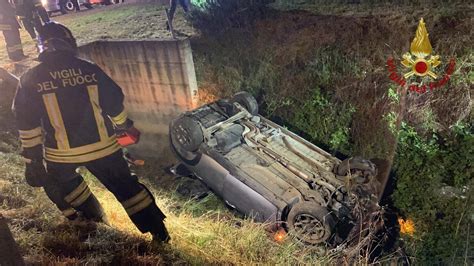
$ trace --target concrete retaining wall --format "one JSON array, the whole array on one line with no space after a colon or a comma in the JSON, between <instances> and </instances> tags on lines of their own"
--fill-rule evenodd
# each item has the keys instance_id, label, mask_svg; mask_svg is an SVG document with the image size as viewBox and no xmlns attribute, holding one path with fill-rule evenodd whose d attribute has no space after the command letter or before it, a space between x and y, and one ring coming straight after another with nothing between
<instances>
[{"instance_id":1,"label":"concrete retaining wall","mask_svg":"<svg viewBox=\"0 0 474 266\"><path fill-rule=\"evenodd\" d=\"M169 156L168 131L168 123L181 112L191 109L197 102L197 85L191 48L188 40L169 40L164 41L99 41L80 47L80 56L98 64L116 82L121 86L126 98L125 104L131 119L135 121L136 127L142 131L142 138L139 144L130 148L143 155L156 157Z\"/></svg>"}]
</instances>

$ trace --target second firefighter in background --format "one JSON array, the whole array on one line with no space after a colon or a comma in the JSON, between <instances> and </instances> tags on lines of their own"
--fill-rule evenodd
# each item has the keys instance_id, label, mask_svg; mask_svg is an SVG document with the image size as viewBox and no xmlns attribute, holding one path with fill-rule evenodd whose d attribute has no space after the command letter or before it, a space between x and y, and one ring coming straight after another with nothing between
<instances>
[{"instance_id":1,"label":"second firefighter in background","mask_svg":"<svg viewBox=\"0 0 474 266\"><path fill-rule=\"evenodd\" d=\"M30 185L43 187L46 193L68 219L73 220L80 216L97 221L105 221L101 206L82 177L75 171L77 167L84 166L110 190L120 202L131 219L142 233L150 232L156 241L167 241L169 237L163 221L166 217L157 206L153 196L145 186L139 183L136 177L131 175L129 168L116 137L116 131L127 131L135 135L137 131L133 126L133 122L128 118L123 104L124 96L120 87L95 64L77 58L77 44L72 34L65 26L52 22L44 24L39 33L40 63L22 76L14 101L14 109L23 149L23 155L29 162L26 166L25 176Z\"/></svg>"},{"instance_id":2,"label":"second firefighter in background","mask_svg":"<svg viewBox=\"0 0 474 266\"><path fill-rule=\"evenodd\" d=\"M32 39L36 40L38 29L45 23L49 22L50 20L48 15L40 0L13 0L14 5L16 10L16 14L21 22L24 28L29 34Z\"/></svg>"},{"instance_id":3,"label":"second firefighter in background","mask_svg":"<svg viewBox=\"0 0 474 266\"><path fill-rule=\"evenodd\" d=\"M15 10L10 4L7 0L0 0L0 31L2 31L5 40L7 53L9 58L13 61L20 61L25 58L26 58L23 52L19 29L19 25L15 17Z\"/></svg>"}]
</instances>

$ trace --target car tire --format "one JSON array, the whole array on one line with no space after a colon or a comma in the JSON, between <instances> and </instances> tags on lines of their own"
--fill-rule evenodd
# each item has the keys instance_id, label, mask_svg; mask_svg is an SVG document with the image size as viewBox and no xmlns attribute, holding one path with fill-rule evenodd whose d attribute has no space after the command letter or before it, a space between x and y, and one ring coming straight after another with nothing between
<instances>
[{"instance_id":1,"label":"car tire","mask_svg":"<svg viewBox=\"0 0 474 266\"><path fill-rule=\"evenodd\" d=\"M202 129L198 122L194 119L188 116L182 116L172 122L170 129L170 135L172 140L172 144L179 150L181 149L190 152L196 152L204 141L204 137Z\"/></svg>"},{"instance_id":2,"label":"car tire","mask_svg":"<svg viewBox=\"0 0 474 266\"><path fill-rule=\"evenodd\" d=\"M244 107L250 114L254 115L258 115L258 104L256 100L250 93L243 91L238 93L237 93L232 97L231 102L234 103L238 103Z\"/></svg>"},{"instance_id":3,"label":"car tire","mask_svg":"<svg viewBox=\"0 0 474 266\"><path fill-rule=\"evenodd\" d=\"M305 244L310 245L317 245L326 242L331 237L335 223L334 219L327 209L314 203L306 202L298 202L289 211L287 219L287 224L290 234L292 234L299 240Z\"/></svg>"},{"instance_id":4,"label":"car tire","mask_svg":"<svg viewBox=\"0 0 474 266\"><path fill-rule=\"evenodd\" d=\"M376 176L377 170L375 164L369 160L358 157L353 157L355 158L350 158L346 159L339 164L336 169L336 174L339 176L346 176L350 174L354 180L358 183L365 183L369 181Z\"/></svg>"}]
</instances>

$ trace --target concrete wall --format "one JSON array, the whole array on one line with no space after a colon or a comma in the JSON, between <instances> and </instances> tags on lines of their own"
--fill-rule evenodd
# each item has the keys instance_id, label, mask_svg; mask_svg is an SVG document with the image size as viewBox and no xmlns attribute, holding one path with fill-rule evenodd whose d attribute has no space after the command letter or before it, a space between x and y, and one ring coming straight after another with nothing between
<instances>
[{"instance_id":1,"label":"concrete wall","mask_svg":"<svg viewBox=\"0 0 474 266\"><path fill-rule=\"evenodd\" d=\"M121 86L126 98L125 104L131 119L135 121L136 127L142 131L142 138L139 144L131 148L141 155L154 157L169 156L168 131L168 123L180 113L193 107L197 100L197 85L191 48L188 40L168 40L164 41L99 41L80 47L80 56L98 64L116 82Z\"/></svg>"}]
</instances>

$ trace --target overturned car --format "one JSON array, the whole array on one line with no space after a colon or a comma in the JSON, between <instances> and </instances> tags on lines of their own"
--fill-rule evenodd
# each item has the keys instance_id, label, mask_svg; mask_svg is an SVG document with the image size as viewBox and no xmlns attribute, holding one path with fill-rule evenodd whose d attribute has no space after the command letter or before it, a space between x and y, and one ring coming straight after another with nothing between
<instances>
[{"instance_id":1,"label":"overturned car","mask_svg":"<svg viewBox=\"0 0 474 266\"><path fill-rule=\"evenodd\" d=\"M208 186L212 191L223 199L228 206L260 222L267 222L287 230L303 243L311 245L320 244L335 245L344 240L357 217L353 212L355 196L365 194L370 196L370 192L364 191L363 185L369 183L378 171L372 162L358 158L352 158L342 161L284 128L258 115L258 106L256 101L248 92L240 92L229 100L219 100L183 114L170 123L170 136L171 146L182 165Z\"/></svg>"}]
</instances>

